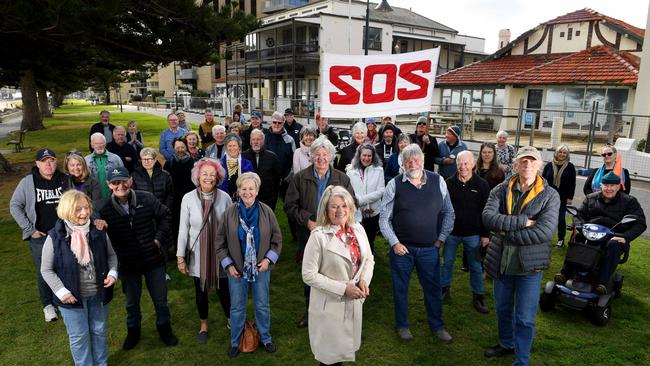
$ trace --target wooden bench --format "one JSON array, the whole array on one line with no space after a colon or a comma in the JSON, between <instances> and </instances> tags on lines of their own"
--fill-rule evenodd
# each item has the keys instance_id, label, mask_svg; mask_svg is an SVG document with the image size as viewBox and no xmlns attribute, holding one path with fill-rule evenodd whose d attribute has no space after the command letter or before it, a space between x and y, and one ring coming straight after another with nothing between
<instances>
[{"instance_id":1,"label":"wooden bench","mask_svg":"<svg viewBox=\"0 0 650 366\"><path fill-rule=\"evenodd\" d=\"M27 130L20 130L22 131L17 131L18 133L18 139L16 140L11 140L7 142L7 145L14 145L15 147L16 152L20 152L24 147L24 141Z\"/></svg>"}]
</instances>

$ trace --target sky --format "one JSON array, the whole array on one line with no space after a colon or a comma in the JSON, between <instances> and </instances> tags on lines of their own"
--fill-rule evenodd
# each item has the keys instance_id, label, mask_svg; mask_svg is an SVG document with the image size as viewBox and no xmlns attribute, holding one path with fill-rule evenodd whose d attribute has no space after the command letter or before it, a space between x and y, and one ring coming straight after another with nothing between
<instances>
[{"instance_id":1,"label":"sky","mask_svg":"<svg viewBox=\"0 0 650 366\"><path fill-rule=\"evenodd\" d=\"M511 32L511 41L526 31L542 23L570 12L585 8L590 8L602 14L619 19L640 28L646 28L649 0L545 0L539 1L529 0L388 0L390 5L406 8L456 30L461 34L485 38L485 53L492 53L497 50L498 42L498 33L500 29L509 28Z\"/></svg>"}]
</instances>

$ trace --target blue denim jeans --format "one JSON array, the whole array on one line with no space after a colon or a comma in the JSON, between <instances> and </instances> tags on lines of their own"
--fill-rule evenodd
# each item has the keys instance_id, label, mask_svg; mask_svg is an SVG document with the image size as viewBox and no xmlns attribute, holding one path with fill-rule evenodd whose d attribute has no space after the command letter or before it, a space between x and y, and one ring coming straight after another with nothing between
<instances>
[{"instance_id":1,"label":"blue denim jeans","mask_svg":"<svg viewBox=\"0 0 650 366\"><path fill-rule=\"evenodd\" d=\"M246 305L248 297L248 289L251 288L253 299L255 319L260 338L262 344L266 344L272 341L270 333L270 312L269 293L270 271L259 272L254 282L250 282L242 277L238 278L234 278L228 274L228 280L231 302L230 314L231 324L231 347L238 347L244 328L246 317Z\"/></svg>"},{"instance_id":2,"label":"blue denim jeans","mask_svg":"<svg viewBox=\"0 0 650 366\"><path fill-rule=\"evenodd\" d=\"M39 296L41 302L44 307L53 303L53 293L51 289L47 284L42 277L41 272L41 267L42 251L47 235L36 239L32 238L29 239L29 243L33 262L37 272Z\"/></svg>"},{"instance_id":3,"label":"blue denim jeans","mask_svg":"<svg viewBox=\"0 0 650 366\"><path fill-rule=\"evenodd\" d=\"M528 365L529 357L535 330L535 319L541 286L542 272L537 272L529 275L502 275L493 283L494 299L498 324L499 342L502 347L515 350L516 359L513 365L520 366Z\"/></svg>"},{"instance_id":4,"label":"blue denim jeans","mask_svg":"<svg viewBox=\"0 0 650 366\"><path fill-rule=\"evenodd\" d=\"M435 247L421 247L407 246L409 253L403 256L399 256L394 253L392 249L389 250L389 255L391 270L391 275L393 287L394 309L397 328L409 328L408 317L408 293L411 274L415 266L417 272L419 281L424 293L424 299L428 322L431 330L436 331L443 327L442 314L442 295L440 283L440 266L439 249Z\"/></svg>"},{"instance_id":5,"label":"blue denim jeans","mask_svg":"<svg viewBox=\"0 0 650 366\"><path fill-rule=\"evenodd\" d=\"M142 315L141 317L140 301L142 290L142 276L144 276L146 285L154 305L156 316L156 325L163 325L170 324L170 312L167 300L166 270L163 262L161 265L144 272L134 273L120 273L123 291L125 295L125 305L127 313L127 328L133 328L140 327Z\"/></svg>"},{"instance_id":6,"label":"blue denim jeans","mask_svg":"<svg viewBox=\"0 0 650 366\"><path fill-rule=\"evenodd\" d=\"M79 308L59 307L60 312L63 317L69 338L70 348L75 365L108 365L108 305L104 305L98 295L80 299L83 307Z\"/></svg>"},{"instance_id":7,"label":"blue denim jeans","mask_svg":"<svg viewBox=\"0 0 650 366\"><path fill-rule=\"evenodd\" d=\"M454 265L458 246L462 243L464 246L463 252L467 255L467 259L470 273L470 286L474 294L483 294L482 266L477 257L477 253L480 243L480 239L479 235L461 237L459 236L449 235L443 246L443 256L444 260L441 272L441 283L442 287L450 287L452 282Z\"/></svg>"}]
</instances>

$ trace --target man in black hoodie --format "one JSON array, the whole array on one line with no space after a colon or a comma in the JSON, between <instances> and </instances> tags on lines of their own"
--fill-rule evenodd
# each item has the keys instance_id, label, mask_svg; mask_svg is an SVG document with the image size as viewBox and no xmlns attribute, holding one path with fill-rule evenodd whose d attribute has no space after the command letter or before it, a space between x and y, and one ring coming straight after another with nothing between
<instances>
[{"instance_id":1,"label":"man in black hoodie","mask_svg":"<svg viewBox=\"0 0 650 366\"><path fill-rule=\"evenodd\" d=\"M21 180L13 194L10 203L10 212L22 231L22 240L29 240L33 263L37 269L39 294L46 322L50 322L58 319L53 302L53 294L51 289L44 281L41 275L41 253L48 231L52 229L58 219L56 209L63 193L72 186L68 176L58 171L56 155L52 149L44 148L37 151L35 162L36 166L31 173Z\"/></svg>"},{"instance_id":2,"label":"man in black hoodie","mask_svg":"<svg viewBox=\"0 0 650 366\"><path fill-rule=\"evenodd\" d=\"M489 245L489 233L483 225L481 216L489 195L490 189L487 181L472 172L475 164L473 154L468 151L462 151L458 156L456 161L458 169L456 174L446 179L447 187L454 208L455 216L454 228L444 244L444 263L441 270L441 284L443 291L443 298L448 301L451 297L450 290L457 248L461 243L464 245L463 250L467 255L470 272L470 284L473 294L472 304L479 313L488 313L489 309L484 305L483 296L482 266L477 256L480 248Z\"/></svg>"}]
</instances>

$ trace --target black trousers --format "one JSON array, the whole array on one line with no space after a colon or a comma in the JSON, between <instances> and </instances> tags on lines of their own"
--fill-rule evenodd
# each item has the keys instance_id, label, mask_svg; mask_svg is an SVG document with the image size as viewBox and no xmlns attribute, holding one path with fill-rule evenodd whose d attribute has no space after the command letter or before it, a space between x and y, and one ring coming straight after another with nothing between
<instances>
[{"instance_id":1,"label":"black trousers","mask_svg":"<svg viewBox=\"0 0 650 366\"><path fill-rule=\"evenodd\" d=\"M194 277L195 293L195 297L199 318L203 320L208 318L208 290L204 291L201 289L200 280L198 277ZM228 285L228 278L219 278L217 292L220 303L226 318L230 318L230 295Z\"/></svg>"},{"instance_id":2,"label":"black trousers","mask_svg":"<svg viewBox=\"0 0 650 366\"><path fill-rule=\"evenodd\" d=\"M366 233L372 253L375 254L374 243L375 239L379 225L379 214L368 218L363 218L361 223Z\"/></svg>"}]
</instances>

